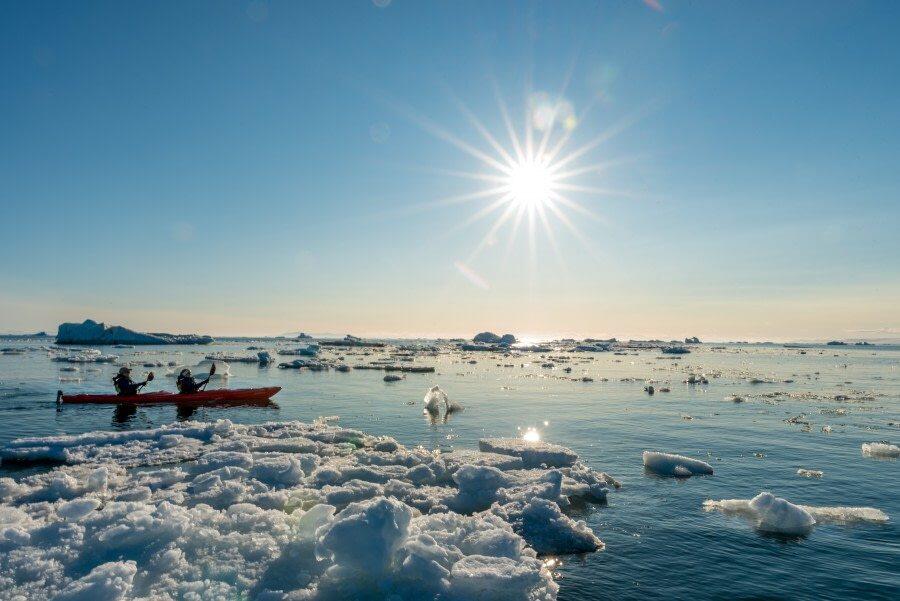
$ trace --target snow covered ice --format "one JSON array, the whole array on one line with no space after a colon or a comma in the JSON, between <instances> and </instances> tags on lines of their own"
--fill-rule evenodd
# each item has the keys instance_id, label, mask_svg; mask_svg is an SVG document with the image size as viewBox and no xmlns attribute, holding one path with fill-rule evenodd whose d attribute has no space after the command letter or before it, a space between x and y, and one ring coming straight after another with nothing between
<instances>
[{"instance_id":1,"label":"snow covered ice","mask_svg":"<svg viewBox=\"0 0 900 601\"><path fill-rule=\"evenodd\" d=\"M575 503L601 503L616 484L611 477L583 465L571 450L541 442L526 449L511 443L491 442L492 452L460 451L445 454L400 445L393 439L319 423L282 422L241 426L222 419L214 423L179 423L142 431L94 432L81 435L19 439L0 449L3 461L63 463L53 470L21 478L0 478L0 588L3 598L48 599L337 599L355 598L552 600L559 588L537 554L581 553L603 549L602 542L583 521L576 521L565 513Z\"/></svg>"}]
</instances>

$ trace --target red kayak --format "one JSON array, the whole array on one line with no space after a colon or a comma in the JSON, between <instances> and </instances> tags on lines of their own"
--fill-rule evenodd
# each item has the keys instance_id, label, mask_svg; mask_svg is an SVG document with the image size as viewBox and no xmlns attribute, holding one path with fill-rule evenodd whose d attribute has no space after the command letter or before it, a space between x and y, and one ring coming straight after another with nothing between
<instances>
[{"instance_id":1,"label":"red kayak","mask_svg":"<svg viewBox=\"0 0 900 601\"><path fill-rule=\"evenodd\" d=\"M217 404L223 405L232 404L238 405L250 402L268 401L280 391L282 387L268 387L266 388L206 390L192 393L178 394L165 391L145 393L131 396L123 396L112 394L90 394L66 395L59 391L57 397L57 403L82 404Z\"/></svg>"}]
</instances>

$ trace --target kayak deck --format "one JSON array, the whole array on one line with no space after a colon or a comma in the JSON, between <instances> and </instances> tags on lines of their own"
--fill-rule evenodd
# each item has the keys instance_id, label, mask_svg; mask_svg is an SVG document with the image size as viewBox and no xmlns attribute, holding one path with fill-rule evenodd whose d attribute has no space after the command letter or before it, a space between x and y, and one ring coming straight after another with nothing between
<instances>
[{"instance_id":1,"label":"kayak deck","mask_svg":"<svg viewBox=\"0 0 900 601\"><path fill-rule=\"evenodd\" d=\"M270 399L280 391L282 387L266 387L267 388L209 390L192 393L173 393L165 391L145 393L136 395L124 396L109 394L85 394L71 395L59 394L59 401L66 404L177 404L181 405L196 404L224 404L233 403L238 405L250 401L265 401Z\"/></svg>"}]
</instances>

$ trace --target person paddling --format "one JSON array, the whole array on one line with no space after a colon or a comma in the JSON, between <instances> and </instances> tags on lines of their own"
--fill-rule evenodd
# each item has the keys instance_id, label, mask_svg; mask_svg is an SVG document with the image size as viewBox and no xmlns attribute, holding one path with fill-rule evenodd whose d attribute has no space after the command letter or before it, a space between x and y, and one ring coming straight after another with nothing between
<instances>
[{"instance_id":1,"label":"person paddling","mask_svg":"<svg viewBox=\"0 0 900 601\"><path fill-rule=\"evenodd\" d=\"M180 394L188 394L197 392L207 385L210 379L215 373L215 363L213 363L210 368L210 372L206 379L198 383L193 376L190 369L186 368L182 369L176 381L176 385Z\"/></svg>"},{"instance_id":2,"label":"person paddling","mask_svg":"<svg viewBox=\"0 0 900 601\"><path fill-rule=\"evenodd\" d=\"M124 366L119 369L118 373L112 380L119 396L136 396L141 388L154 379L154 372L149 372L147 378L144 382L136 383L131 378L131 368Z\"/></svg>"}]
</instances>

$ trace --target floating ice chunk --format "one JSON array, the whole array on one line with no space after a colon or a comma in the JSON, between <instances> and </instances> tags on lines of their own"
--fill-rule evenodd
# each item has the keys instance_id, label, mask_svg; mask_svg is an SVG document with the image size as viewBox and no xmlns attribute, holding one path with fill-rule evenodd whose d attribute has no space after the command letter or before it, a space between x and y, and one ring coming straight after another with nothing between
<instances>
[{"instance_id":1,"label":"floating ice chunk","mask_svg":"<svg viewBox=\"0 0 900 601\"><path fill-rule=\"evenodd\" d=\"M526 467L566 467L574 465L578 459L578 455L568 448L555 444L539 441L528 441L517 438L492 438L479 440L479 449L482 451L520 457Z\"/></svg>"},{"instance_id":2,"label":"floating ice chunk","mask_svg":"<svg viewBox=\"0 0 900 601\"><path fill-rule=\"evenodd\" d=\"M110 562L97 566L87 575L73 582L54 598L54 601L116 601L124 598L131 592L133 580L137 572L137 567L134 561Z\"/></svg>"},{"instance_id":3,"label":"floating ice chunk","mask_svg":"<svg viewBox=\"0 0 900 601\"><path fill-rule=\"evenodd\" d=\"M432 386L426 394L424 398L425 407L423 411L430 413L438 413L443 405L445 409L449 403L449 399L445 392L438 386Z\"/></svg>"},{"instance_id":4,"label":"floating ice chunk","mask_svg":"<svg viewBox=\"0 0 900 601\"><path fill-rule=\"evenodd\" d=\"M807 469L803 468L799 468L797 471L797 475L807 478L820 478L824 475L823 471Z\"/></svg>"},{"instance_id":5,"label":"floating ice chunk","mask_svg":"<svg viewBox=\"0 0 900 601\"><path fill-rule=\"evenodd\" d=\"M863 443L861 446L862 455L877 458L895 458L900 457L900 446L895 445L884 442L872 442L870 443Z\"/></svg>"},{"instance_id":6,"label":"floating ice chunk","mask_svg":"<svg viewBox=\"0 0 900 601\"><path fill-rule=\"evenodd\" d=\"M800 506L791 503L768 492L764 492L749 500L736 499L717 501L708 500L704 502L704 510L718 510L728 514L735 514L742 515L754 521L757 528L763 531L787 534L803 534L809 531L816 522L815 518L807 511Z\"/></svg>"},{"instance_id":7,"label":"floating ice chunk","mask_svg":"<svg viewBox=\"0 0 900 601\"><path fill-rule=\"evenodd\" d=\"M882 510L866 507L819 507L793 504L768 492L764 492L749 500L734 499L716 501L710 500L704 501L704 508L708 511L717 510L727 514L742 515L754 521L760 530L789 534L803 534L809 531L814 525L828 523L843 524L857 522L886 523L890 518Z\"/></svg>"},{"instance_id":8,"label":"floating ice chunk","mask_svg":"<svg viewBox=\"0 0 900 601\"><path fill-rule=\"evenodd\" d=\"M684 477L704 474L709 475L713 474L713 469L711 465L702 461L684 456L675 454L647 451L643 451L643 463L646 468L659 475L667 476Z\"/></svg>"},{"instance_id":9,"label":"floating ice chunk","mask_svg":"<svg viewBox=\"0 0 900 601\"><path fill-rule=\"evenodd\" d=\"M756 513L758 521L758 528L768 531L784 533L802 533L808 531L816 522L815 518L803 508L764 491L752 499L749 503L749 508Z\"/></svg>"}]
</instances>

